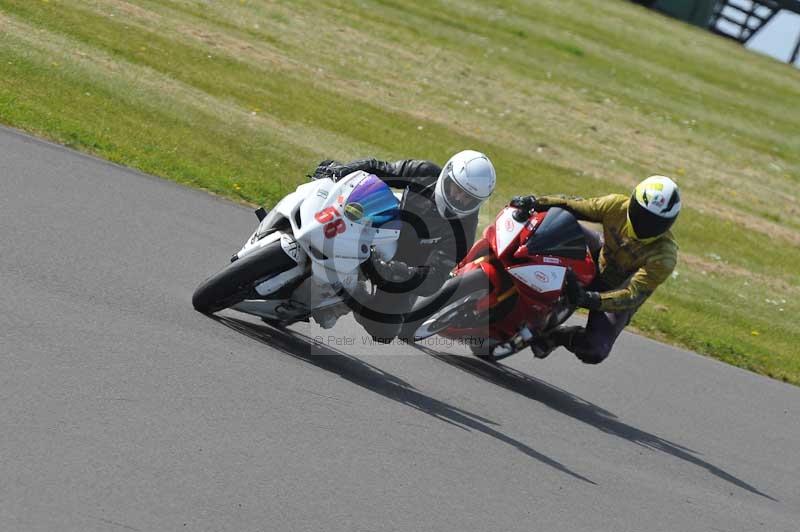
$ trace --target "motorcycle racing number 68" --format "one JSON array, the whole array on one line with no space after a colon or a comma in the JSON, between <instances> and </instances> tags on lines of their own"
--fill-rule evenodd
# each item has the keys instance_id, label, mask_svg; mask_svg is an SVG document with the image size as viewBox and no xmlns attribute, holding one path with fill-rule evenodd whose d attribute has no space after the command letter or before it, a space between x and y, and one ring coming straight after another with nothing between
<instances>
[{"instance_id":1,"label":"motorcycle racing number 68","mask_svg":"<svg viewBox=\"0 0 800 532\"><path fill-rule=\"evenodd\" d=\"M339 234L344 233L346 229L346 224L341 218L339 212L332 206L315 213L315 220L324 225L324 232L325 238L332 238Z\"/></svg>"}]
</instances>

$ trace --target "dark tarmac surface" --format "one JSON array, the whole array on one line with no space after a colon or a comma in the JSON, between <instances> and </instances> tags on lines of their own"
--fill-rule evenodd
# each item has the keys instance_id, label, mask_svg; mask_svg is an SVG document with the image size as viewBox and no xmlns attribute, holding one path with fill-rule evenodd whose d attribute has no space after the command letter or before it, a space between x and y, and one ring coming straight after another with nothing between
<instances>
[{"instance_id":1,"label":"dark tarmac surface","mask_svg":"<svg viewBox=\"0 0 800 532\"><path fill-rule=\"evenodd\" d=\"M400 345L375 346L349 316L328 332L310 324L279 331L228 310L217 320L193 312L190 301L194 286L226 263L257 223L250 211L200 192L115 166L0 128L0 292L3 304L0 326L0 531L186 530L217 531L586 531L796 531L800 522L800 390L700 356L625 333L608 361L597 367L584 366L562 350L542 362L522 353L502 367L491 367L467 355L465 348L432 338L422 350Z\"/></svg>"}]
</instances>

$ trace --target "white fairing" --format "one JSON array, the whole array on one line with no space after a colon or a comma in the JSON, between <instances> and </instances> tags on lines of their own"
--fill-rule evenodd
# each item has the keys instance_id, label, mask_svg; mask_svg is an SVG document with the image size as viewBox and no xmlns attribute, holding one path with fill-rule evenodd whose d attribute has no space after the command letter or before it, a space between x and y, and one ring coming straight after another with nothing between
<instances>
[{"instance_id":1,"label":"white fairing","mask_svg":"<svg viewBox=\"0 0 800 532\"><path fill-rule=\"evenodd\" d=\"M549 292L561 289L564 283L566 268L561 266L537 265L529 265L508 269L509 273L533 289L539 292Z\"/></svg>"},{"instance_id":2,"label":"white fairing","mask_svg":"<svg viewBox=\"0 0 800 532\"><path fill-rule=\"evenodd\" d=\"M349 273L354 271L369 257L371 245L380 246L382 254L395 255L400 230L378 229L353 221L344 216L343 209L349 195L362 180L370 175L365 172L359 171L342 178L337 182L327 179L319 180L311 184L318 186L309 190L307 198L300 204L301 226L296 225L294 218L290 218L295 237L312 259L316 274L319 268L329 269L341 273ZM328 207L333 207L339 214L338 219L344 223L345 230L334 237L326 237L325 230L326 224L318 222L315 216ZM322 253L326 258L309 250L311 248Z\"/></svg>"},{"instance_id":3,"label":"white fairing","mask_svg":"<svg viewBox=\"0 0 800 532\"><path fill-rule=\"evenodd\" d=\"M507 207L501 213L498 217L495 224L495 232L498 255L502 255L523 229L527 221L521 223L514 220L513 215L516 210L515 208Z\"/></svg>"},{"instance_id":4,"label":"white fairing","mask_svg":"<svg viewBox=\"0 0 800 532\"><path fill-rule=\"evenodd\" d=\"M369 174L359 170L335 182L330 179L321 179L300 185L296 191L285 196L262 221L238 253L239 259L279 239L284 252L296 262L297 266L256 286L256 291L262 296L266 296L307 274L310 265L311 276L298 286L290 299L303 302L310 311L342 303L342 299L336 295L339 289L353 290L359 281L359 266L369 258L371 248L385 260L391 259L396 252L400 229L373 228L369 223L360 223L345 216L344 207L350 194ZM235 305L234 309L264 317L283 319L276 309L280 307L286 308L286 302L277 300L262 301L251 300ZM285 228L269 233L274 227ZM284 226L288 219L289 227Z\"/></svg>"}]
</instances>

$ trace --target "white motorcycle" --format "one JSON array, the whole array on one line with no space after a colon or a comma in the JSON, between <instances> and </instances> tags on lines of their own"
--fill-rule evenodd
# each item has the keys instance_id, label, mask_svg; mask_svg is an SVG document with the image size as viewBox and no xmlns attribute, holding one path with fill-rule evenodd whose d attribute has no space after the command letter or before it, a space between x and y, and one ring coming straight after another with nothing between
<instances>
[{"instance_id":1,"label":"white motorcycle","mask_svg":"<svg viewBox=\"0 0 800 532\"><path fill-rule=\"evenodd\" d=\"M204 282L195 290L192 302L196 310L209 314L228 308L260 317L270 323L285 325L312 318L323 328L331 328L340 317L350 311L349 300L354 293L364 293L365 280L360 267L374 252L384 260L390 260L395 254L400 233L399 216L402 198L377 177L358 170L336 181L326 178L303 184L285 197L268 214L263 208L256 211L260 223L240 251L231 258L231 264Z\"/></svg>"}]
</instances>

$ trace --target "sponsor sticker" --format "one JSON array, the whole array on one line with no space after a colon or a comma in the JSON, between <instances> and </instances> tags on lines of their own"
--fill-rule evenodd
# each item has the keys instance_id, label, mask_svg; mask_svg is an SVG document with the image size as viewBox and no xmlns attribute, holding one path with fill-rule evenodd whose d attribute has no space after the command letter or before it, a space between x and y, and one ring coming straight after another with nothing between
<instances>
[{"instance_id":1,"label":"sponsor sticker","mask_svg":"<svg viewBox=\"0 0 800 532\"><path fill-rule=\"evenodd\" d=\"M290 257L296 262L298 261L298 246L295 240L290 236L286 234L281 236L280 244L282 248L286 254Z\"/></svg>"},{"instance_id":2,"label":"sponsor sticker","mask_svg":"<svg viewBox=\"0 0 800 532\"><path fill-rule=\"evenodd\" d=\"M547 292L560 289L564 280L566 269L561 266L537 265L529 265L509 269L509 273L535 290L541 292Z\"/></svg>"}]
</instances>

